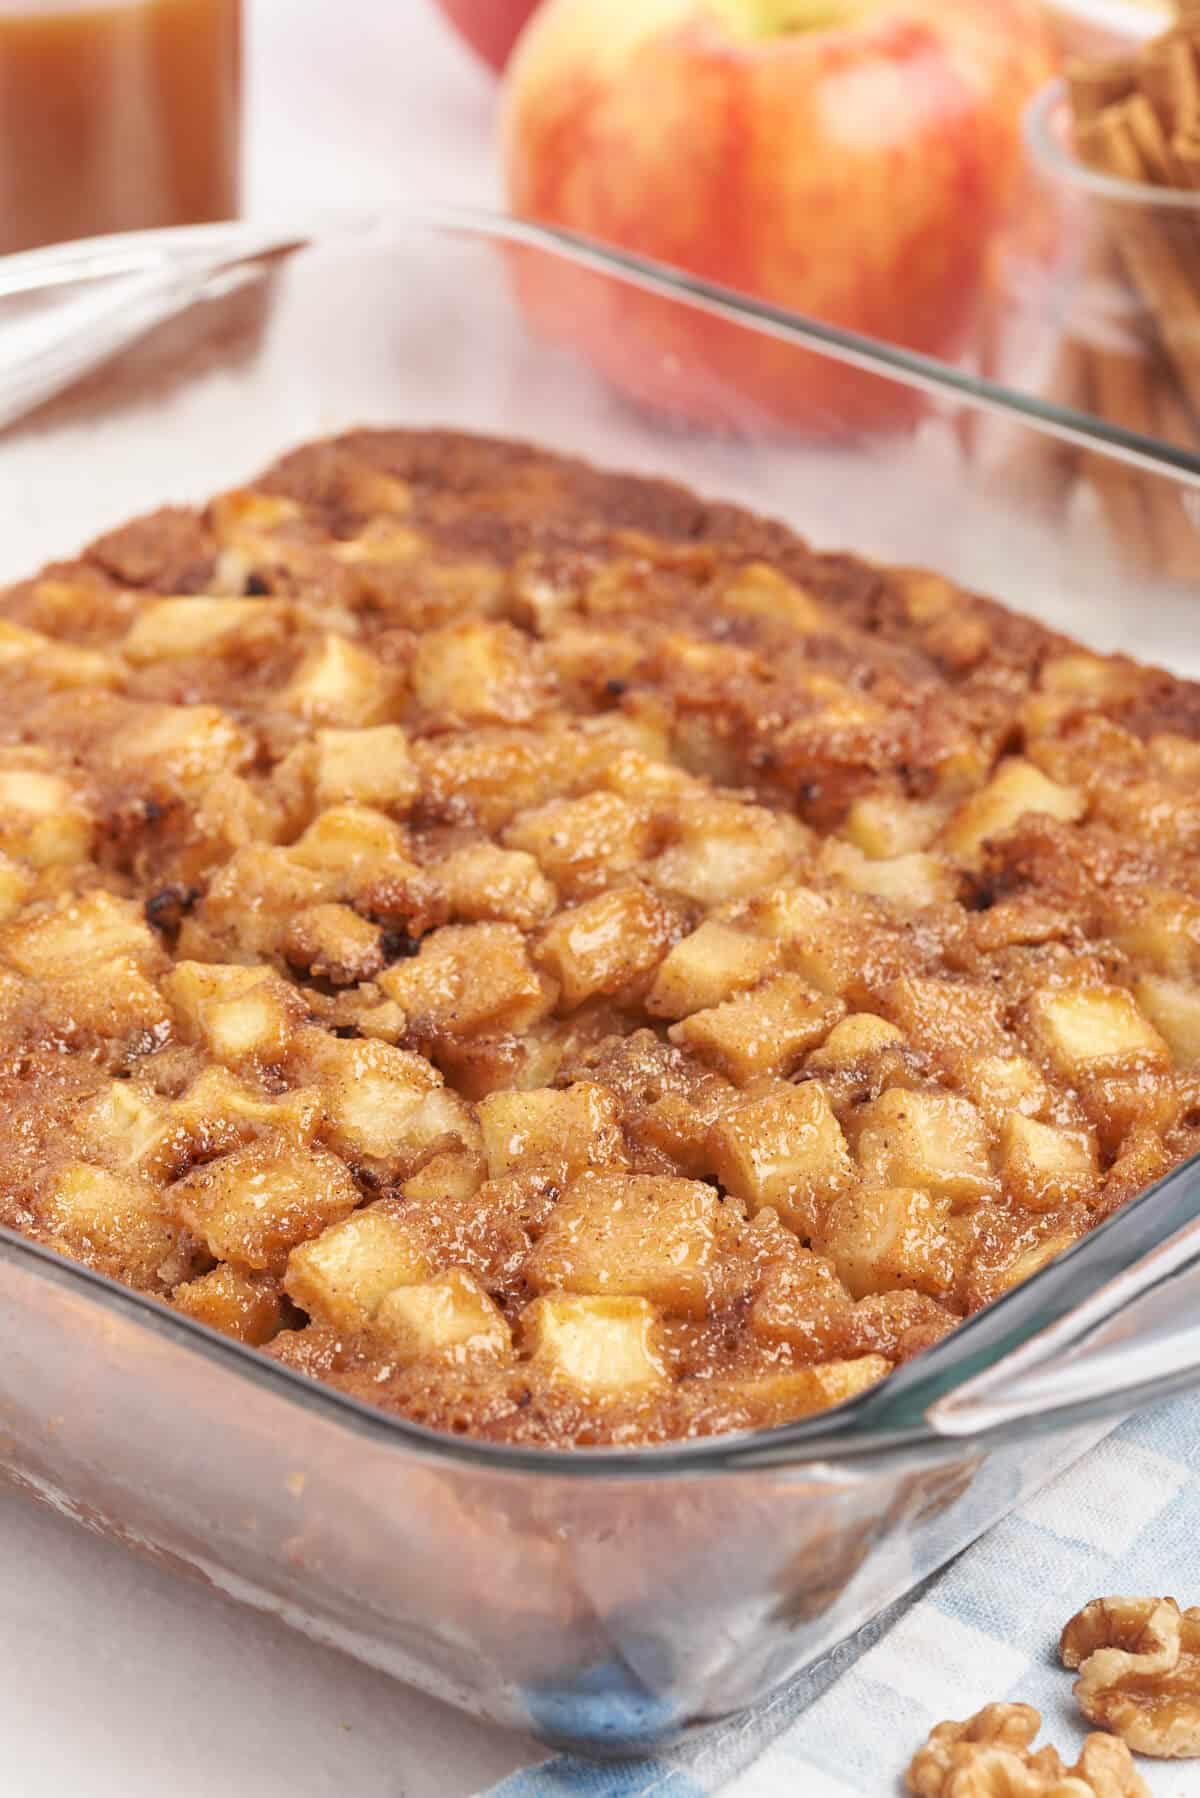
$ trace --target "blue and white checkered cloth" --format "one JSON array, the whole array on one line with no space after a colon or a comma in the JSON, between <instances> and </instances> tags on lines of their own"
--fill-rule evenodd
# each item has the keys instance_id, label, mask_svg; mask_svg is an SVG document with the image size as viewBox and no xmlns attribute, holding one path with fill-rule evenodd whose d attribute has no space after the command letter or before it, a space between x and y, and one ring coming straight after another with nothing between
<instances>
[{"instance_id":1,"label":"blue and white checkered cloth","mask_svg":"<svg viewBox=\"0 0 1200 1798\"><path fill-rule=\"evenodd\" d=\"M701 1798L719 1792L730 1798L890 1798L901 1790L903 1771L933 1724L945 1718L964 1718L991 1700L1029 1701L1043 1713L1042 1736L1072 1761L1087 1727L1072 1700L1073 1676L1058 1666L1056 1648L1060 1627L1088 1598L1110 1594L1171 1594L1183 1604L1200 1603L1200 1400L1189 1397L1132 1419L928 1583L918 1598L899 1607L757 1710L678 1749L647 1760L601 1766L560 1755L512 1775L491 1789L490 1798ZM1155 1798L1200 1798L1200 1762L1137 1763Z\"/></svg>"}]
</instances>

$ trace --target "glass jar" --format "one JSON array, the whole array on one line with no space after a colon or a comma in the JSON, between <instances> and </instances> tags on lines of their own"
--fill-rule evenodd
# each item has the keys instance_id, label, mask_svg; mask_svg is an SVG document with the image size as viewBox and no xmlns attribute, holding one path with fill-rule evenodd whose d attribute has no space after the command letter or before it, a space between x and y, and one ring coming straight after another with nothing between
<instances>
[{"instance_id":1,"label":"glass jar","mask_svg":"<svg viewBox=\"0 0 1200 1798\"><path fill-rule=\"evenodd\" d=\"M240 0L116 0L88 5L75 0L0 0L0 253L114 231L225 219L238 212L240 164Z\"/></svg>"}]
</instances>

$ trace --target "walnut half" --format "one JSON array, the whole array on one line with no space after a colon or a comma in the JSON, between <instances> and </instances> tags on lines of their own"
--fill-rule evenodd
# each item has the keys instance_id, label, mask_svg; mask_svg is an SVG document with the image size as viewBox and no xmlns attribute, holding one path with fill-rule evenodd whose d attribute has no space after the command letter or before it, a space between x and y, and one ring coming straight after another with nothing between
<instances>
[{"instance_id":1,"label":"walnut half","mask_svg":"<svg viewBox=\"0 0 1200 1798\"><path fill-rule=\"evenodd\" d=\"M1108 1735L1089 1734L1075 1766L1067 1769L1053 1746L1034 1750L1032 1744L1041 1724L1040 1712L1026 1704L995 1703L987 1706L964 1722L946 1721L936 1726L913 1760L907 1774L906 1789L918 1798L1149 1798L1148 1788L1135 1770L1127 1745Z\"/></svg>"},{"instance_id":2,"label":"walnut half","mask_svg":"<svg viewBox=\"0 0 1200 1798\"><path fill-rule=\"evenodd\" d=\"M1091 1721L1123 1738L1137 1753L1160 1758L1200 1757L1200 1607L1182 1611L1174 1599L1109 1597L1090 1601L1063 1629L1059 1655L1065 1667L1081 1672L1073 1690L1084 1714Z\"/></svg>"}]
</instances>

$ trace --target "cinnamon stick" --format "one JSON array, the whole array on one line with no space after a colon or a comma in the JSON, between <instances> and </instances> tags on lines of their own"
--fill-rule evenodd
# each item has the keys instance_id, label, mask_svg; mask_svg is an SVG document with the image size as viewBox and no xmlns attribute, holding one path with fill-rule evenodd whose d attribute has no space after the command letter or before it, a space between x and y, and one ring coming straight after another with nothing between
<instances>
[{"instance_id":1,"label":"cinnamon stick","mask_svg":"<svg viewBox=\"0 0 1200 1798\"><path fill-rule=\"evenodd\" d=\"M1200 207L1157 202L1153 191L1200 195L1200 0L1176 0L1174 25L1130 56L1075 63L1067 71L1076 155L1097 172L1149 191L1095 201L1101 231L1089 249L1083 285L1095 321L1078 321L1061 344L1052 379L1072 385L1088 409L1133 433L1200 453ZM1159 476L1130 469L1095 452L1084 452L1074 466L1091 489L1125 558L1138 568L1200 585L1200 496L1189 493L1169 472ZM1062 472L1042 460L1041 472L1060 505Z\"/></svg>"},{"instance_id":2,"label":"cinnamon stick","mask_svg":"<svg viewBox=\"0 0 1200 1798\"><path fill-rule=\"evenodd\" d=\"M1193 405L1200 410L1200 289L1158 220L1145 218L1134 202L1113 201L1107 210L1117 251L1146 308L1155 321L1164 346ZM1081 153L1096 169L1130 182L1145 184L1147 171L1127 114L1127 103L1122 102L1080 129L1076 134Z\"/></svg>"},{"instance_id":3,"label":"cinnamon stick","mask_svg":"<svg viewBox=\"0 0 1200 1798\"><path fill-rule=\"evenodd\" d=\"M1073 117L1079 123L1086 123L1096 118L1106 107L1124 100L1136 91L1136 73L1133 61L1126 57L1103 60L1073 61L1066 64L1065 75Z\"/></svg>"},{"instance_id":4,"label":"cinnamon stick","mask_svg":"<svg viewBox=\"0 0 1200 1798\"><path fill-rule=\"evenodd\" d=\"M1172 140L1172 152L1176 165L1180 168L1185 186L1195 190L1200 190L1200 130L1190 133L1176 133Z\"/></svg>"}]
</instances>

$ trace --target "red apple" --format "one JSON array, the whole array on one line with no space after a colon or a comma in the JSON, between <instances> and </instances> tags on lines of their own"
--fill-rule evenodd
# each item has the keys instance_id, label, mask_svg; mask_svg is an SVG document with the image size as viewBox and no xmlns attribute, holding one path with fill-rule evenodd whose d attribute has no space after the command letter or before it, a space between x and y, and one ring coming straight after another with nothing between
<instances>
[{"instance_id":1,"label":"red apple","mask_svg":"<svg viewBox=\"0 0 1200 1798\"><path fill-rule=\"evenodd\" d=\"M539 0L439 0L439 4L461 35L482 58L498 71L503 70L519 34Z\"/></svg>"},{"instance_id":2,"label":"red apple","mask_svg":"<svg viewBox=\"0 0 1200 1798\"><path fill-rule=\"evenodd\" d=\"M1054 66L1037 0L547 0L523 36L509 71L503 134L508 193L514 213L581 232L834 324L935 355L952 357L963 345L994 239L1014 200L1021 163L1020 118L1025 103ZM693 419L743 426L771 421L838 437L912 422L919 398L888 382L586 273L531 251L518 257L518 290L542 330L580 345L627 394Z\"/></svg>"}]
</instances>

